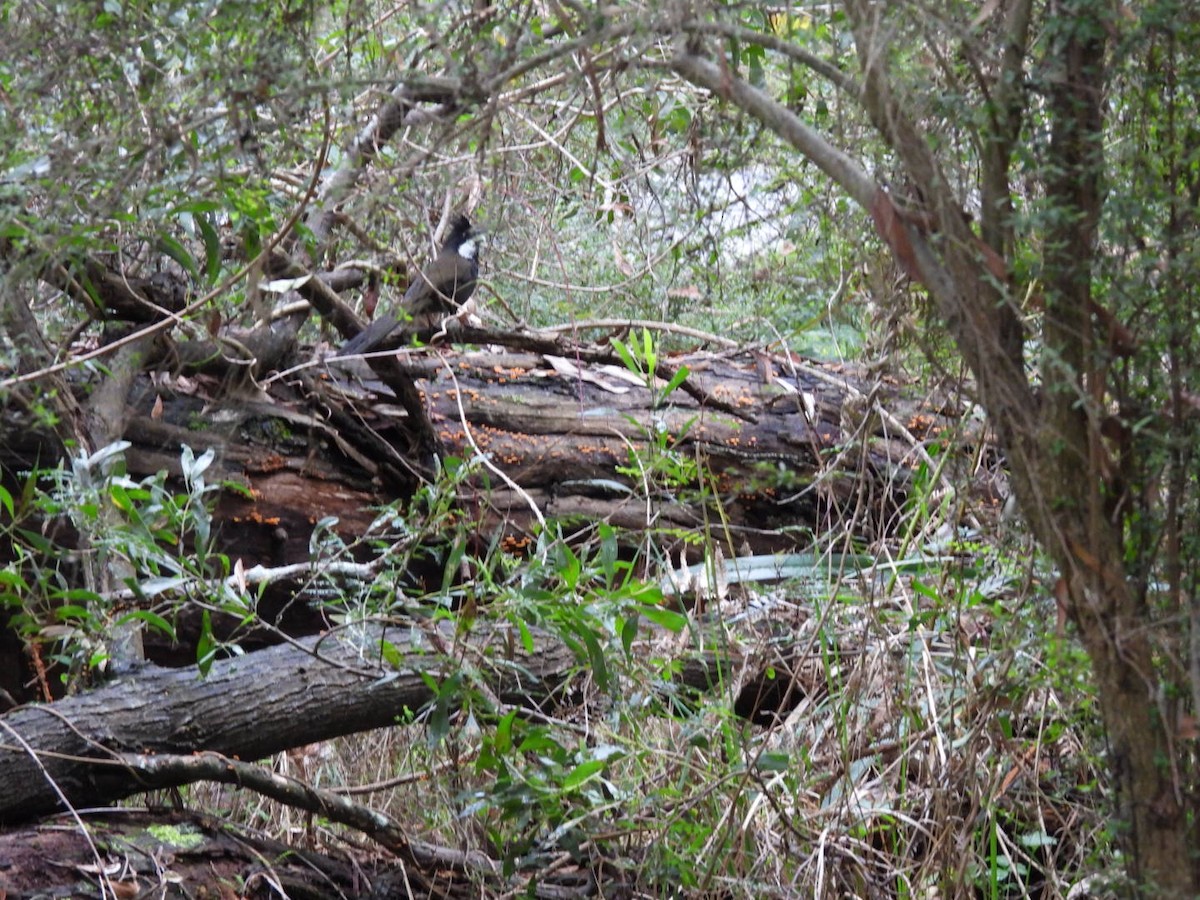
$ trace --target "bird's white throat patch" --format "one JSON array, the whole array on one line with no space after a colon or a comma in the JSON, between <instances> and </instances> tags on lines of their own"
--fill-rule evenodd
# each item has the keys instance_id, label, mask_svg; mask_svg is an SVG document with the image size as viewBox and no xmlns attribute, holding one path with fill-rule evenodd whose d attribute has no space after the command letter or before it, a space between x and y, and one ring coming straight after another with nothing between
<instances>
[{"instance_id":1,"label":"bird's white throat patch","mask_svg":"<svg viewBox=\"0 0 1200 900\"><path fill-rule=\"evenodd\" d=\"M458 251L459 255L468 260L475 258L478 248L478 244L477 239L472 238L463 242L459 247Z\"/></svg>"}]
</instances>

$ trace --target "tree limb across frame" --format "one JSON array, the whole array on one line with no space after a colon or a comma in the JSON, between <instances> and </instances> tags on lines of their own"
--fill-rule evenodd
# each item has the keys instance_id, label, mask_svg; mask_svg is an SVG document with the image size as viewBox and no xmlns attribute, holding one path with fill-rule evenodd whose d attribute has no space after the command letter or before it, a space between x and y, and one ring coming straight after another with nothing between
<instances>
[{"instance_id":1,"label":"tree limb across frame","mask_svg":"<svg viewBox=\"0 0 1200 900\"><path fill-rule=\"evenodd\" d=\"M255 760L303 744L394 724L398 718L427 704L435 696L425 677L437 680L452 671L471 671L485 692L507 703L538 704L562 688L575 662L570 650L542 634L532 652L526 652L511 625L477 626L468 637L456 637L451 624L412 623L400 626L351 629L214 663L206 678L200 679L195 668L171 669L150 666L103 687L44 706L19 707L0 717L0 825L23 821L61 809L62 800L79 807L106 804L156 786L122 760L125 753L190 753L202 750ZM404 660L397 669L382 660L387 644L387 656Z\"/></svg>"}]
</instances>

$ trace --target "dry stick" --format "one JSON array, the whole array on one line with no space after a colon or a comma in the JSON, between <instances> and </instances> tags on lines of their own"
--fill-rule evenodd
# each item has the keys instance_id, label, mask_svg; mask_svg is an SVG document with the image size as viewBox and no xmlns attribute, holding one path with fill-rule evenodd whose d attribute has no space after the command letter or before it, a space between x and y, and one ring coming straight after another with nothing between
<instances>
[{"instance_id":1,"label":"dry stick","mask_svg":"<svg viewBox=\"0 0 1200 900\"><path fill-rule=\"evenodd\" d=\"M789 59L799 62L827 79L856 99L862 89L851 75L824 59L801 48L792 42L774 35L731 24L693 19L683 22L682 31L691 34L716 34L757 45L780 53Z\"/></svg>"},{"instance_id":2,"label":"dry stick","mask_svg":"<svg viewBox=\"0 0 1200 900\"><path fill-rule=\"evenodd\" d=\"M282 885L272 862L265 857L260 850L247 842L239 839L237 835L231 835L231 839L245 849L248 854L256 859L261 867L261 870L250 875L242 885L243 897L248 894L255 878L260 877L264 880L281 896L288 896ZM307 862L303 857L299 857L302 862Z\"/></svg>"},{"instance_id":3,"label":"dry stick","mask_svg":"<svg viewBox=\"0 0 1200 900\"><path fill-rule=\"evenodd\" d=\"M484 92L488 94L499 93L499 89L502 85L517 81L521 76L576 50L594 46L615 46L615 39L634 35L643 25L634 21L586 31L580 36L562 44L551 47L535 55L517 62L513 66L497 75L484 86Z\"/></svg>"},{"instance_id":4,"label":"dry stick","mask_svg":"<svg viewBox=\"0 0 1200 900\"><path fill-rule=\"evenodd\" d=\"M307 562L274 567L266 567L260 564L244 569L222 579L211 580L191 576L179 579L168 589L161 593L181 591L191 588L197 589L202 593L219 592L218 585L224 589L244 592L248 586L265 587L287 580L302 580L303 576L316 574L313 564ZM337 575L360 580L370 580L376 576L381 564L378 559L368 563L346 562L327 562L320 570L319 575ZM100 594L107 602L124 605L137 600L145 594L143 590L128 588ZM381 557L411 548L415 539L406 538L392 543Z\"/></svg>"},{"instance_id":5,"label":"dry stick","mask_svg":"<svg viewBox=\"0 0 1200 900\"><path fill-rule=\"evenodd\" d=\"M482 464L490 471L498 477L527 504L542 528L544 534L547 530L547 522L533 498L501 469L492 463L487 454L483 452L474 439L465 411L462 400L462 391L453 368L440 352L438 355L454 386L456 404L465 438ZM542 553L549 552L545 548Z\"/></svg>"},{"instance_id":6,"label":"dry stick","mask_svg":"<svg viewBox=\"0 0 1200 900\"><path fill-rule=\"evenodd\" d=\"M682 237L670 244L661 252L647 261L645 265L628 276L623 281L598 285L583 285L566 282L559 282L523 274L517 271L495 267L495 271L536 286L565 290L568 294L573 291L585 294L608 294L623 290L636 283L644 276L652 270L655 265L671 253L683 241Z\"/></svg>"},{"instance_id":7,"label":"dry stick","mask_svg":"<svg viewBox=\"0 0 1200 900\"><path fill-rule=\"evenodd\" d=\"M537 328L536 332L557 333L594 328L641 328L695 338L700 341L713 343L732 350L740 349L741 345L734 340L695 328L653 320L641 319L594 319L561 325Z\"/></svg>"},{"instance_id":8,"label":"dry stick","mask_svg":"<svg viewBox=\"0 0 1200 900\"><path fill-rule=\"evenodd\" d=\"M597 181L608 191L615 192L615 186L593 171L550 134L518 110L513 109L514 114L536 133L549 145L555 149L588 176L589 180Z\"/></svg>"},{"instance_id":9,"label":"dry stick","mask_svg":"<svg viewBox=\"0 0 1200 900\"><path fill-rule=\"evenodd\" d=\"M396 777L362 785L335 787L328 788L332 793L342 796L353 796L373 793L422 781L429 780L459 766L459 762L445 762L421 772ZM470 754L474 757L478 755L478 748ZM464 754L459 754L460 761Z\"/></svg>"},{"instance_id":10,"label":"dry stick","mask_svg":"<svg viewBox=\"0 0 1200 900\"><path fill-rule=\"evenodd\" d=\"M144 775L154 784L187 783L204 780L244 787L292 807L313 812L358 830L400 857L419 865L439 864L461 871L494 876L499 873L499 865L481 852L457 851L407 837L401 827L390 817L348 800L328 790L315 788L294 779L276 774L263 767L209 752L188 756L165 754L123 754L120 758L131 770Z\"/></svg>"}]
</instances>

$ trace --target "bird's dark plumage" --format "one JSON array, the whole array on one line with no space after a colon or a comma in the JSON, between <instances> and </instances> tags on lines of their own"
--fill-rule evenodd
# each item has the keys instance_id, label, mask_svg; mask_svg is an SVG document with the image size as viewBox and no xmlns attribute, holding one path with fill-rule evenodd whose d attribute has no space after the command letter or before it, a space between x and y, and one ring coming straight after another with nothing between
<instances>
[{"instance_id":1,"label":"bird's dark plumage","mask_svg":"<svg viewBox=\"0 0 1200 900\"><path fill-rule=\"evenodd\" d=\"M401 307L413 318L440 313L445 314L456 312L473 294L478 275L478 232L473 229L467 216L459 214L451 222L450 232L437 256L413 278L401 302ZM366 353L381 343L400 325L400 316L383 314L339 350L339 356Z\"/></svg>"}]
</instances>

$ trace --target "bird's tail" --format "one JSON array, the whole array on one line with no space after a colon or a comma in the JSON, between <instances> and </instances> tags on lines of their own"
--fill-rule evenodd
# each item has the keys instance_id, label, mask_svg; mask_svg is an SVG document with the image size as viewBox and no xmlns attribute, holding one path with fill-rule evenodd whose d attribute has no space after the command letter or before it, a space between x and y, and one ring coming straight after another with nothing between
<instances>
[{"instance_id":1,"label":"bird's tail","mask_svg":"<svg viewBox=\"0 0 1200 900\"><path fill-rule=\"evenodd\" d=\"M357 335L342 346L337 355L343 357L369 352L385 340L399 324L399 320L395 316L385 315L376 319Z\"/></svg>"}]
</instances>

